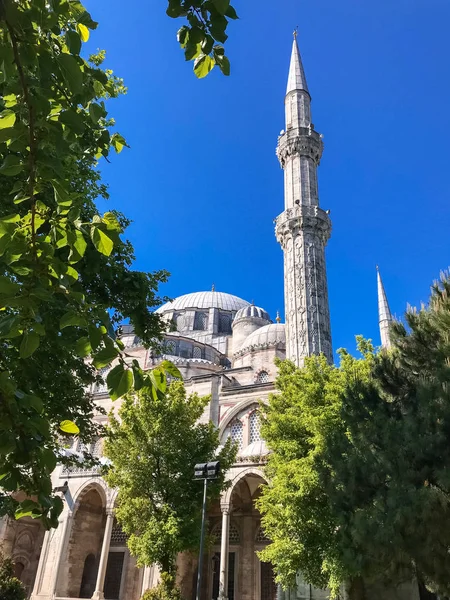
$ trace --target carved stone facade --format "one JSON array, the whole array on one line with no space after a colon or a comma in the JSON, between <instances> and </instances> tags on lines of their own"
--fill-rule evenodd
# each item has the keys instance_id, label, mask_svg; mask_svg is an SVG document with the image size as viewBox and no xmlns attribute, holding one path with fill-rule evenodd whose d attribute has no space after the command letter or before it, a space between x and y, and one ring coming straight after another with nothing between
<instances>
[{"instance_id":1,"label":"carved stone facade","mask_svg":"<svg viewBox=\"0 0 450 600\"><path fill-rule=\"evenodd\" d=\"M285 312L286 318L286 356L301 366L306 356L323 353L331 363L333 358L325 257L325 247L331 232L331 222L327 213L319 207L317 171L323 148L321 137L314 129L311 120L310 97L296 41L294 41L286 100L286 131L281 134L278 141L277 155L285 174L285 211L276 219L276 236L282 247L284 254Z\"/></svg>"}]
</instances>

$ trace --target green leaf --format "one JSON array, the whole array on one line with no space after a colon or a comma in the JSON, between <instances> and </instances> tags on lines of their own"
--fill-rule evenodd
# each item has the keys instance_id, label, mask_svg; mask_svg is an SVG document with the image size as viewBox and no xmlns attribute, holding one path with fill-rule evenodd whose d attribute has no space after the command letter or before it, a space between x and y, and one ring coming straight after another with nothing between
<instances>
[{"instance_id":1,"label":"green leaf","mask_svg":"<svg viewBox=\"0 0 450 600\"><path fill-rule=\"evenodd\" d=\"M69 326L74 326L85 327L87 323L85 317L79 314L72 311L69 311L61 317L59 326L61 330Z\"/></svg>"},{"instance_id":2,"label":"green leaf","mask_svg":"<svg viewBox=\"0 0 450 600\"><path fill-rule=\"evenodd\" d=\"M84 42L88 42L90 33L88 28L83 24L82 23L78 23L76 27L81 39Z\"/></svg>"},{"instance_id":3,"label":"green leaf","mask_svg":"<svg viewBox=\"0 0 450 600\"><path fill-rule=\"evenodd\" d=\"M80 431L77 425L72 421L68 420L65 420L61 422L59 426L60 430L64 432L64 433L73 434L75 435L80 433Z\"/></svg>"},{"instance_id":4,"label":"green leaf","mask_svg":"<svg viewBox=\"0 0 450 600\"><path fill-rule=\"evenodd\" d=\"M217 11L222 15L225 15L228 9L230 4L230 0L212 0L212 2Z\"/></svg>"},{"instance_id":5,"label":"green leaf","mask_svg":"<svg viewBox=\"0 0 450 600\"><path fill-rule=\"evenodd\" d=\"M0 294L5 295L11 296L17 293L21 288L19 284L11 280L11 278L6 276L0 276Z\"/></svg>"},{"instance_id":6,"label":"green leaf","mask_svg":"<svg viewBox=\"0 0 450 600\"><path fill-rule=\"evenodd\" d=\"M116 216L113 212L107 212L102 216L102 221L107 225L107 229L113 231L122 231L122 228Z\"/></svg>"},{"instance_id":7,"label":"green leaf","mask_svg":"<svg viewBox=\"0 0 450 600\"><path fill-rule=\"evenodd\" d=\"M77 32L72 30L68 30L65 35L66 43L71 53L72 54L79 55L81 48L81 41L80 36Z\"/></svg>"},{"instance_id":8,"label":"green leaf","mask_svg":"<svg viewBox=\"0 0 450 600\"><path fill-rule=\"evenodd\" d=\"M76 344L75 345L75 350L78 356L84 358L90 354L91 354L92 350L92 349L89 337L84 336L77 340Z\"/></svg>"},{"instance_id":9,"label":"green leaf","mask_svg":"<svg viewBox=\"0 0 450 600\"><path fill-rule=\"evenodd\" d=\"M115 400L127 393L131 389L133 382L133 372L129 369L125 369L123 365L119 364L108 373L106 380L109 394L112 400Z\"/></svg>"},{"instance_id":10,"label":"green leaf","mask_svg":"<svg viewBox=\"0 0 450 600\"><path fill-rule=\"evenodd\" d=\"M20 173L23 168L23 164L19 156L8 154L0 167L0 174L7 176L14 176Z\"/></svg>"},{"instance_id":11,"label":"green leaf","mask_svg":"<svg viewBox=\"0 0 450 600\"><path fill-rule=\"evenodd\" d=\"M52 450L48 448L44 448L41 452L40 461L49 473L52 473L55 468L57 464L57 458Z\"/></svg>"},{"instance_id":12,"label":"green leaf","mask_svg":"<svg viewBox=\"0 0 450 600\"><path fill-rule=\"evenodd\" d=\"M230 63L228 58L224 55L214 53L216 62L218 65L220 69L225 76L229 76L230 74Z\"/></svg>"},{"instance_id":13,"label":"green leaf","mask_svg":"<svg viewBox=\"0 0 450 600\"><path fill-rule=\"evenodd\" d=\"M14 111L7 109L0 112L0 129L3 129L8 128L13 126L16 120L16 115Z\"/></svg>"},{"instance_id":14,"label":"green leaf","mask_svg":"<svg viewBox=\"0 0 450 600\"><path fill-rule=\"evenodd\" d=\"M163 369L156 368L150 371L150 378L153 384L160 392L165 393L167 386L167 381L165 373Z\"/></svg>"},{"instance_id":15,"label":"green leaf","mask_svg":"<svg viewBox=\"0 0 450 600\"><path fill-rule=\"evenodd\" d=\"M208 55L202 54L195 60L194 67L194 72L198 79L203 78L214 68L215 61Z\"/></svg>"},{"instance_id":16,"label":"green leaf","mask_svg":"<svg viewBox=\"0 0 450 600\"><path fill-rule=\"evenodd\" d=\"M73 94L77 94L82 92L83 82L83 74L77 61L71 54L61 53L57 57L57 62L68 87Z\"/></svg>"},{"instance_id":17,"label":"green leaf","mask_svg":"<svg viewBox=\"0 0 450 600\"><path fill-rule=\"evenodd\" d=\"M110 255L113 249L113 241L97 226L93 225L91 228L91 238L96 249L102 254L106 256Z\"/></svg>"},{"instance_id":18,"label":"green leaf","mask_svg":"<svg viewBox=\"0 0 450 600\"><path fill-rule=\"evenodd\" d=\"M167 374L174 378L178 379L182 379L182 377L181 373L175 365L171 362L167 360L164 360L159 366L159 368L163 369Z\"/></svg>"},{"instance_id":19,"label":"green leaf","mask_svg":"<svg viewBox=\"0 0 450 600\"><path fill-rule=\"evenodd\" d=\"M73 230L75 231L68 232L68 242L71 249L69 256L69 263L75 263L79 261L84 255L87 247L87 243L82 232L78 230Z\"/></svg>"},{"instance_id":20,"label":"green leaf","mask_svg":"<svg viewBox=\"0 0 450 600\"><path fill-rule=\"evenodd\" d=\"M20 322L20 318L14 315L9 315L0 319L0 338L9 337L16 334L17 328Z\"/></svg>"},{"instance_id":21,"label":"green leaf","mask_svg":"<svg viewBox=\"0 0 450 600\"><path fill-rule=\"evenodd\" d=\"M80 113L79 113L74 110L70 109L61 112L59 116L59 121L65 125L66 125L76 133L81 134L85 131L85 126L84 121Z\"/></svg>"},{"instance_id":22,"label":"green leaf","mask_svg":"<svg viewBox=\"0 0 450 600\"><path fill-rule=\"evenodd\" d=\"M177 39L180 44L182 48L184 48L189 38L189 27L185 25L178 30L177 35Z\"/></svg>"},{"instance_id":23,"label":"green leaf","mask_svg":"<svg viewBox=\"0 0 450 600\"><path fill-rule=\"evenodd\" d=\"M29 332L25 332L22 339L20 346L20 357L24 359L25 358L29 358L35 351L39 347L40 341L40 337L34 330Z\"/></svg>"},{"instance_id":24,"label":"green leaf","mask_svg":"<svg viewBox=\"0 0 450 600\"><path fill-rule=\"evenodd\" d=\"M133 362L132 366L134 377L134 388L137 392L138 391L144 386L144 374L136 358Z\"/></svg>"},{"instance_id":25,"label":"green leaf","mask_svg":"<svg viewBox=\"0 0 450 600\"><path fill-rule=\"evenodd\" d=\"M100 344L103 336L102 332L100 329L93 325L89 325L88 329L90 342L93 349L96 350Z\"/></svg>"},{"instance_id":26,"label":"green leaf","mask_svg":"<svg viewBox=\"0 0 450 600\"><path fill-rule=\"evenodd\" d=\"M54 189L55 202L56 201L58 205L65 206L71 206L72 202L68 192L60 182L56 180L52 180L52 184Z\"/></svg>"},{"instance_id":27,"label":"green leaf","mask_svg":"<svg viewBox=\"0 0 450 600\"><path fill-rule=\"evenodd\" d=\"M239 18L234 8L230 5L229 5L225 14L225 16L229 18L234 20L239 19Z\"/></svg>"},{"instance_id":28,"label":"green leaf","mask_svg":"<svg viewBox=\"0 0 450 600\"><path fill-rule=\"evenodd\" d=\"M100 118L104 116L105 116L105 110L98 104L92 101L89 105L89 113L92 120L95 124L97 124Z\"/></svg>"},{"instance_id":29,"label":"green leaf","mask_svg":"<svg viewBox=\"0 0 450 600\"><path fill-rule=\"evenodd\" d=\"M119 351L113 346L107 346L98 352L94 357L93 362L93 366L97 369L103 368L108 365L119 355Z\"/></svg>"},{"instance_id":30,"label":"green leaf","mask_svg":"<svg viewBox=\"0 0 450 600\"><path fill-rule=\"evenodd\" d=\"M116 133L114 133L111 138L111 145L113 146L117 153L120 153L122 150L124 146L129 147L124 138L120 134Z\"/></svg>"}]
</instances>

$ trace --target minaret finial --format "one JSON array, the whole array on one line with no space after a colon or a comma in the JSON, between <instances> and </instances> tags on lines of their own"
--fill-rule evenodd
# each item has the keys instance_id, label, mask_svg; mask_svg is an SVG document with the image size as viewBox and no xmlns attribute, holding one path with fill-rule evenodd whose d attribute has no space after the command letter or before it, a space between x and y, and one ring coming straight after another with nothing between
<instances>
[{"instance_id":1,"label":"minaret finial","mask_svg":"<svg viewBox=\"0 0 450 600\"><path fill-rule=\"evenodd\" d=\"M276 322L279 323L281 322L280 314L278 310L277 309L276 318Z\"/></svg>"},{"instance_id":2,"label":"minaret finial","mask_svg":"<svg viewBox=\"0 0 450 600\"><path fill-rule=\"evenodd\" d=\"M378 307L380 335L382 347L387 348L391 348L391 343L389 333L389 329L392 318L386 294L379 270L378 265L376 266L377 274Z\"/></svg>"},{"instance_id":3,"label":"minaret finial","mask_svg":"<svg viewBox=\"0 0 450 600\"><path fill-rule=\"evenodd\" d=\"M215 285L213 282L211 290L213 292L215 292Z\"/></svg>"},{"instance_id":4,"label":"minaret finial","mask_svg":"<svg viewBox=\"0 0 450 600\"><path fill-rule=\"evenodd\" d=\"M296 40L298 35L298 26L296 26L293 32L293 36L294 40Z\"/></svg>"}]
</instances>

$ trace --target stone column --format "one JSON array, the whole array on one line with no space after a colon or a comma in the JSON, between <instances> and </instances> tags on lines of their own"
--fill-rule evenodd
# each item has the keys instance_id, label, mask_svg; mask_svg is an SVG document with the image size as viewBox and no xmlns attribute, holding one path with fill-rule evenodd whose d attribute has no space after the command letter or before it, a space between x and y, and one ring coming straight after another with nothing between
<instances>
[{"instance_id":1,"label":"stone column","mask_svg":"<svg viewBox=\"0 0 450 600\"><path fill-rule=\"evenodd\" d=\"M229 505L221 506L222 510L222 527L221 542L220 565L219 588L219 600L227 600L228 588L228 569L229 547L229 529L230 509Z\"/></svg>"},{"instance_id":2,"label":"stone column","mask_svg":"<svg viewBox=\"0 0 450 600\"><path fill-rule=\"evenodd\" d=\"M114 513L112 509L106 509L107 516L100 559L95 590L91 600L104 600L104 585L109 552L111 536L114 519Z\"/></svg>"},{"instance_id":3,"label":"stone column","mask_svg":"<svg viewBox=\"0 0 450 600\"><path fill-rule=\"evenodd\" d=\"M54 570L54 577L51 592L51 596L53 599L56 595L59 577L63 556L65 552L70 535L71 531L71 525L73 514L71 511L68 511L65 519L63 523L60 521L59 525L62 529L61 537L57 555L56 564Z\"/></svg>"}]
</instances>

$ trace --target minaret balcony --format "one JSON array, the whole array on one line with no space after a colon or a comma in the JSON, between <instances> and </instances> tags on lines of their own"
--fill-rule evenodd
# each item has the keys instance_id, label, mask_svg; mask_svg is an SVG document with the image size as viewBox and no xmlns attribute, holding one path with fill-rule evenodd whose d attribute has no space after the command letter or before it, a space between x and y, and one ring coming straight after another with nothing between
<instances>
[{"instance_id":1,"label":"minaret balcony","mask_svg":"<svg viewBox=\"0 0 450 600\"><path fill-rule=\"evenodd\" d=\"M285 240L289 237L295 237L302 232L307 232L319 236L324 246L327 242L331 233L331 220L326 211L316 206L307 206L301 204L293 208L289 208L279 215L275 221L275 228L277 240L283 247Z\"/></svg>"},{"instance_id":2,"label":"minaret balcony","mask_svg":"<svg viewBox=\"0 0 450 600\"><path fill-rule=\"evenodd\" d=\"M306 127L290 128L278 137L278 143L276 152L282 168L284 168L287 160L294 155L299 155L306 156L314 160L318 166L323 150L323 144L321 136L312 127Z\"/></svg>"}]
</instances>

